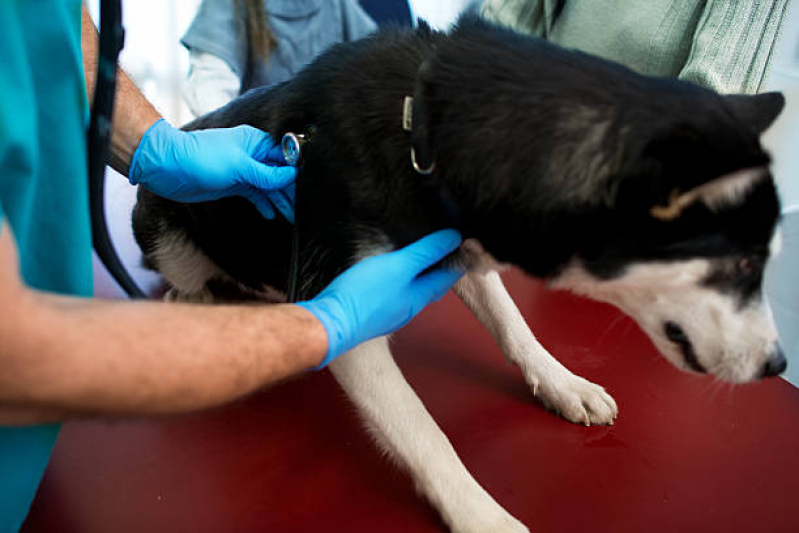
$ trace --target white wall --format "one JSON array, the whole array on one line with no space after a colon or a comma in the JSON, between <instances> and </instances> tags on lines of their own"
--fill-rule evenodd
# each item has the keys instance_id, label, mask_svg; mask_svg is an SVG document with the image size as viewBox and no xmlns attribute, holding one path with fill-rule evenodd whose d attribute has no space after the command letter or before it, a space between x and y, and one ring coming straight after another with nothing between
<instances>
[{"instance_id":1,"label":"white wall","mask_svg":"<svg viewBox=\"0 0 799 533\"><path fill-rule=\"evenodd\" d=\"M766 277L766 289L779 331L782 345L788 359L787 379L799 387L799 10L794 6L785 25L775 60L775 64L768 83L768 89L781 91L786 95L787 105L780 118L767 133L764 140L774 159L773 170L783 202L783 218L781 226L782 250L771 260Z\"/></svg>"}]
</instances>

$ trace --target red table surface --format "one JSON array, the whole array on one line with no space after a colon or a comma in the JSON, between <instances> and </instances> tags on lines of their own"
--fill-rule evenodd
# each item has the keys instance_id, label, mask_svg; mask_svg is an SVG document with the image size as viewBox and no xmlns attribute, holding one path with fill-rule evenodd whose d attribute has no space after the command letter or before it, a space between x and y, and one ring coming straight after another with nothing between
<instances>
[{"instance_id":1,"label":"red table surface","mask_svg":"<svg viewBox=\"0 0 799 533\"><path fill-rule=\"evenodd\" d=\"M676 371L663 359L633 322L610 307L548 290L513 270L504 276L516 301L541 342L573 371L606 387L620 405L620 416L614 427L581 427L554 416L534 400L517 369L505 362L493 340L456 298L447 296L394 337L393 350L403 371L474 476L506 509L536 532L799 532L799 394L798 390L780 379L736 388ZM435 511L415 494L410 479L376 451L354 410L327 370L302 376L227 407L192 416L152 421L84 421L65 424L26 525L24 532L316 532L432 532L445 530Z\"/></svg>"}]
</instances>

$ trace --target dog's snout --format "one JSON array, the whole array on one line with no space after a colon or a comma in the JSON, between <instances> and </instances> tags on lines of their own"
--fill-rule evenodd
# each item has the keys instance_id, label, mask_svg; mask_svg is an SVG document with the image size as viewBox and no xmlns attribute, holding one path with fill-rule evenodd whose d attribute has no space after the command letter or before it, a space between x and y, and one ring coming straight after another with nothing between
<instances>
[{"instance_id":1,"label":"dog's snout","mask_svg":"<svg viewBox=\"0 0 799 533\"><path fill-rule=\"evenodd\" d=\"M770 377L777 376L785 371L787 365L787 361L781 348L778 346L773 354L769 358L763 367L762 372L762 377Z\"/></svg>"}]
</instances>

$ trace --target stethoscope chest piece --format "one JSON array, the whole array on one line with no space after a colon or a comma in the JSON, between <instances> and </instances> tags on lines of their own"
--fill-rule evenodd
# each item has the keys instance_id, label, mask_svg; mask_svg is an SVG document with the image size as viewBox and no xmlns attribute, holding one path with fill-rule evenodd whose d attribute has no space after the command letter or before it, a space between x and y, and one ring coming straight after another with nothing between
<instances>
[{"instance_id":1,"label":"stethoscope chest piece","mask_svg":"<svg viewBox=\"0 0 799 533\"><path fill-rule=\"evenodd\" d=\"M285 161L289 165L296 166L301 156L302 146L309 140L305 134L296 134L292 132L287 132L282 139L282 148Z\"/></svg>"}]
</instances>

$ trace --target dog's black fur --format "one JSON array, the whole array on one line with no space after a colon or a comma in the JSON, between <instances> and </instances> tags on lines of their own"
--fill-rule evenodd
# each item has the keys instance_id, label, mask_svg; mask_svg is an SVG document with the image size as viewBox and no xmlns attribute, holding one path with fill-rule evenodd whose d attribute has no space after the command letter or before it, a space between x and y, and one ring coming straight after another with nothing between
<instances>
[{"instance_id":1,"label":"dog's black fur","mask_svg":"<svg viewBox=\"0 0 799 533\"><path fill-rule=\"evenodd\" d=\"M649 209L666 202L674 189L684 191L735 170L768 165L769 157L760 146L759 135L775 118L784 104L780 94L728 98L685 82L641 76L619 65L518 34L469 17L446 35L422 26L417 31L385 30L362 41L334 46L286 84L252 91L187 126L189 130L250 124L280 139L284 133L316 126L312 141L304 149L299 181L302 298L311 297L367 250L400 247L436 229L456 225L466 237L474 237L499 262L516 264L535 277L554 276L574 256L599 278L616 276L632 261L702 256L763 257L780 210L772 179L760 180L744 204L715 213L697 202L672 222L653 218ZM150 263L159 235L172 230L185 233L227 276L255 289L267 285L285 291L292 227L284 219L264 220L247 200L234 198L187 206L162 199L140 189L134 216L135 236ZM411 137L401 126L403 96L413 95L418 80L423 88L436 170L430 178L414 172L410 158ZM742 273L742 286L759 285L762 267ZM457 218L441 207L442 197L456 206Z\"/></svg>"}]
</instances>

